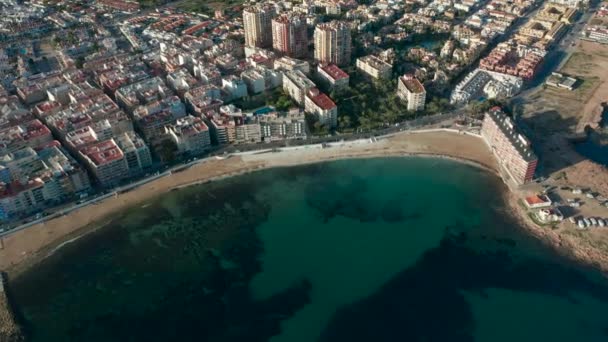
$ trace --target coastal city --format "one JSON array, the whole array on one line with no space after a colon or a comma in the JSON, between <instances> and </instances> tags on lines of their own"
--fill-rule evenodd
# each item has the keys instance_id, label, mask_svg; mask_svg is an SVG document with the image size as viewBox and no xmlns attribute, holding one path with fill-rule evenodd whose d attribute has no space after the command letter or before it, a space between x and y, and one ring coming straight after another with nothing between
<instances>
[{"instance_id":1,"label":"coastal city","mask_svg":"<svg viewBox=\"0 0 608 342\"><path fill-rule=\"evenodd\" d=\"M106 201L117 201L145 185L156 186L153 192L177 187L155 183L192 172L191 184L268 167L377 154L438 155L462 159L496 171L510 190L515 211L536 228L533 233L556 248L570 248L567 253L608 270L608 159L608 133L602 121L608 94L608 3L580 0L323 0L218 1L24 0L0 0L0 251L10 252L10 239ZM492 159L467 155L481 145ZM17 260L37 251L16 249ZM288 155L295 161L273 161L283 155ZM8 256L0 269L13 266ZM445 148L431 141L443 141Z\"/></svg>"},{"instance_id":2,"label":"coastal city","mask_svg":"<svg viewBox=\"0 0 608 342\"><path fill-rule=\"evenodd\" d=\"M248 145L259 149L294 141L301 144L332 134L342 138L389 127L420 117L456 111L470 104L509 99L543 72L543 60L556 48L588 4L577 1L452 1L372 2L368 4L340 1L269 2L250 3L209 11L190 11L179 4L149 5L124 0L51 2L2 0L3 13L0 46L0 96L2 127L0 220L10 223L34 216L39 219L51 212L46 210L139 180L182 161L190 161L229 146ZM513 148L495 147L500 159L507 163L505 169L519 173L512 178L518 186L534 179L536 160L531 151L521 156L521 144L530 145L522 134L512 140L513 121L493 127L506 135L502 141L487 129L482 129L492 147L501 142ZM598 40L598 24L584 30L589 39ZM567 77L565 82L554 81L556 87L571 87L575 80ZM519 163L508 156L530 164L514 171L511 166Z\"/></svg>"}]
</instances>

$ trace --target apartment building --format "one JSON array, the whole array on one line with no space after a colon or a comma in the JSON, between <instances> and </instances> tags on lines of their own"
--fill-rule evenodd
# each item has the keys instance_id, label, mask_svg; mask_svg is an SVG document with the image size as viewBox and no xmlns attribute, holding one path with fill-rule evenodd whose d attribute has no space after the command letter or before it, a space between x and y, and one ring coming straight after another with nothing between
<instances>
[{"instance_id":1,"label":"apartment building","mask_svg":"<svg viewBox=\"0 0 608 342\"><path fill-rule=\"evenodd\" d=\"M80 155L85 162L90 172L102 186L116 186L121 181L129 176L129 170L127 160L124 154L120 148L116 143L114 139L110 139L87 146L79 151Z\"/></svg>"},{"instance_id":2,"label":"apartment building","mask_svg":"<svg viewBox=\"0 0 608 342\"><path fill-rule=\"evenodd\" d=\"M259 66L259 67L246 70L241 75L241 77L247 86L247 89L250 94L257 94L270 89L278 87L282 85L282 74L280 71L268 69L267 67L263 66Z\"/></svg>"},{"instance_id":3,"label":"apartment building","mask_svg":"<svg viewBox=\"0 0 608 342\"><path fill-rule=\"evenodd\" d=\"M285 71L283 79L283 89L298 105L303 105L305 101L306 94L310 89L315 88L315 84L309 79L300 71Z\"/></svg>"},{"instance_id":4,"label":"apartment building","mask_svg":"<svg viewBox=\"0 0 608 342\"><path fill-rule=\"evenodd\" d=\"M10 153L28 146L34 148L45 143L52 141L53 139L50 129L37 119L35 119L30 121L0 130L0 154Z\"/></svg>"},{"instance_id":5,"label":"apartment building","mask_svg":"<svg viewBox=\"0 0 608 342\"><path fill-rule=\"evenodd\" d=\"M321 92L316 88L311 88L307 93L305 99L305 111L316 116L321 124L326 125L333 128L337 126L337 117L338 113L336 104L325 94Z\"/></svg>"},{"instance_id":6,"label":"apartment building","mask_svg":"<svg viewBox=\"0 0 608 342\"><path fill-rule=\"evenodd\" d=\"M426 95L426 91L424 87L421 83L415 76L410 74L406 74L398 79L398 87L397 94L402 100L407 102L407 111L417 111L424 110L425 106Z\"/></svg>"},{"instance_id":7,"label":"apartment building","mask_svg":"<svg viewBox=\"0 0 608 342\"><path fill-rule=\"evenodd\" d=\"M245 36L245 46L252 47L266 48L272 46L272 23L271 25L272 18L275 14L275 11L273 7L266 5L255 5L246 7L243 11L243 20Z\"/></svg>"},{"instance_id":8,"label":"apartment building","mask_svg":"<svg viewBox=\"0 0 608 342\"><path fill-rule=\"evenodd\" d=\"M492 108L485 116L482 124L481 135L491 149L498 162L511 179L517 185L522 185L532 180L538 163L538 159L531 147L529 140L521 133L517 129L512 119L510 118L498 108Z\"/></svg>"},{"instance_id":9,"label":"apartment building","mask_svg":"<svg viewBox=\"0 0 608 342\"><path fill-rule=\"evenodd\" d=\"M345 22L339 21L332 21L328 23L322 23L316 26L314 33L314 56L317 61L321 63L329 63L339 65L347 65L350 63L351 51L351 34L349 25Z\"/></svg>"},{"instance_id":10,"label":"apartment building","mask_svg":"<svg viewBox=\"0 0 608 342\"><path fill-rule=\"evenodd\" d=\"M281 115L275 112L276 113L269 113L259 117L260 126L261 126L262 137L264 141L274 141L288 139L305 139L307 135L306 130L306 123L304 114L299 112L293 114Z\"/></svg>"},{"instance_id":11,"label":"apartment building","mask_svg":"<svg viewBox=\"0 0 608 342\"><path fill-rule=\"evenodd\" d=\"M317 68L317 74L321 80L327 84L331 90L335 89L338 90L348 88L350 78L348 74L344 71L334 64L320 64Z\"/></svg>"},{"instance_id":12,"label":"apartment building","mask_svg":"<svg viewBox=\"0 0 608 342\"><path fill-rule=\"evenodd\" d=\"M209 111L217 110L223 105L223 101L221 99L221 91L216 85L204 85L193 89L185 93L184 98L187 108L189 112L200 116Z\"/></svg>"},{"instance_id":13,"label":"apartment building","mask_svg":"<svg viewBox=\"0 0 608 342\"><path fill-rule=\"evenodd\" d=\"M124 86L117 90L115 95L116 97L116 101L128 111L133 111L138 106L147 104L155 101L160 100L173 94L160 77L153 77L142 81Z\"/></svg>"},{"instance_id":14,"label":"apartment building","mask_svg":"<svg viewBox=\"0 0 608 342\"><path fill-rule=\"evenodd\" d=\"M357 69L364 74L374 79L390 79L392 72L392 65L382 60L376 56L372 55L368 55L357 59L356 64Z\"/></svg>"},{"instance_id":15,"label":"apartment building","mask_svg":"<svg viewBox=\"0 0 608 342\"><path fill-rule=\"evenodd\" d=\"M251 117L244 116L237 124L235 128L235 143L256 143L262 141L262 134L260 125L255 118Z\"/></svg>"},{"instance_id":16,"label":"apartment building","mask_svg":"<svg viewBox=\"0 0 608 342\"><path fill-rule=\"evenodd\" d=\"M274 61L274 69L284 71L294 71L298 70L305 74L310 74L310 67L309 63L305 61L292 58L286 56L282 56L284 57L279 58Z\"/></svg>"},{"instance_id":17,"label":"apartment building","mask_svg":"<svg viewBox=\"0 0 608 342\"><path fill-rule=\"evenodd\" d=\"M225 100L229 101L245 97L248 95L246 83L240 78L234 75L230 75L222 78L222 90L226 93Z\"/></svg>"},{"instance_id":18,"label":"apartment building","mask_svg":"<svg viewBox=\"0 0 608 342\"><path fill-rule=\"evenodd\" d=\"M308 38L307 25L305 17L296 13L286 13L272 19L272 29L273 49L278 53L297 58L306 57L308 52Z\"/></svg>"},{"instance_id":19,"label":"apartment building","mask_svg":"<svg viewBox=\"0 0 608 342\"><path fill-rule=\"evenodd\" d=\"M90 184L87 174L73 158L62 149L59 141L52 141L41 146L36 150L29 147L4 155L0 157L0 220L6 220L35 212L49 205L58 203L74 197L79 193L90 191Z\"/></svg>"},{"instance_id":20,"label":"apartment building","mask_svg":"<svg viewBox=\"0 0 608 342\"><path fill-rule=\"evenodd\" d=\"M176 145L180 154L200 155L211 147L210 131L208 127L199 117L187 116L178 120L174 125L166 127L166 133Z\"/></svg>"},{"instance_id":21,"label":"apartment building","mask_svg":"<svg viewBox=\"0 0 608 342\"><path fill-rule=\"evenodd\" d=\"M116 143L124 154L129 172L129 176L136 176L141 175L144 171L152 166L152 158L150 150L148 146L141 137L139 137L134 131L129 131L115 137Z\"/></svg>"},{"instance_id":22,"label":"apartment building","mask_svg":"<svg viewBox=\"0 0 608 342\"><path fill-rule=\"evenodd\" d=\"M213 113L207 116L212 143L220 145L234 143L236 139L236 125L233 119L229 117L223 116L216 113Z\"/></svg>"}]
</instances>

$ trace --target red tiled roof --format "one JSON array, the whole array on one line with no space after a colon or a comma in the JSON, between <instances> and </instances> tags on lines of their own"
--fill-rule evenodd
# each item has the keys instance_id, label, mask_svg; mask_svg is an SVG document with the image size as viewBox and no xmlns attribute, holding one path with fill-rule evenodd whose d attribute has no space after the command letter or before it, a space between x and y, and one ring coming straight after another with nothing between
<instances>
[{"instance_id":1,"label":"red tiled roof","mask_svg":"<svg viewBox=\"0 0 608 342\"><path fill-rule=\"evenodd\" d=\"M341 80L339 79L349 78L349 75L337 66L338 65L333 64L329 64L327 65L322 67L322 70L335 80Z\"/></svg>"},{"instance_id":2,"label":"red tiled roof","mask_svg":"<svg viewBox=\"0 0 608 342\"><path fill-rule=\"evenodd\" d=\"M324 110L329 110L337 106L336 105L326 94L325 94L321 92L315 92L311 91L308 95L311 100L319 107Z\"/></svg>"},{"instance_id":3,"label":"red tiled roof","mask_svg":"<svg viewBox=\"0 0 608 342\"><path fill-rule=\"evenodd\" d=\"M94 164L98 166L106 164L123 158L123 153L113 140L107 140L102 142L86 147L81 150L81 153L87 156Z\"/></svg>"},{"instance_id":4,"label":"red tiled roof","mask_svg":"<svg viewBox=\"0 0 608 342\"><path fill-rule=\"evenodd\" d=\"M529 205L540 204L545 203L549 201L545 196L533 195L535 196L530 196L525 198L525 200Z\"/></svg>"}]
</instances>

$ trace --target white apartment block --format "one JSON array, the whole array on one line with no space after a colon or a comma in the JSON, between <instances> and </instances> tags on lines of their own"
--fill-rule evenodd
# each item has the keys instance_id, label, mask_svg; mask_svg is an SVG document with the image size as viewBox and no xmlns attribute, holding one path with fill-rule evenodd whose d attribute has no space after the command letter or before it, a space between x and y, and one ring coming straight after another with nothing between
<instances>
[{"instance_id":1,"label":"white apartment block","mask_svg":"<svg viewBox=\"0 0 608 342\"><path fill-rule=\"evenodd\" d=\"M337 126L337 117L338 113L336 104L325 94L321 92L316 88L312 88L307 93L305 99L305 111L316 116L321 124L326 125L333 128Z\"/></svg>"},{"instance_id":2,"label":"white apartment block","mask_svg":"<svg viewBox=\"0 0 608 342\"><path fill-rule=\"evenodd\" d=\"M418 111L423 110L425 106L426 94L425 88L415 76L407 74L399 78L398 83L398 88L397 95L403 100L407 102L407 111Z\"/></svg>"},{"instance_id":3,"label":"white apartment block","mask_svg":"<svg viewBox=\"0 0 608 342\"><path fill-rule=\"evenodd\" d=\"M306 93L311 89L316 87L314 83L309 79L300 71L296 70L297 71L285 71L283 79L283 89L298 105L304 105Z\"/></svg>"},{"instance_id":4,"label":"white apartment block","mask_svg":"<svg viewBox=\"0 0 608 342\"><path fill-rule=\"evenodd\" d=\"M366 75L372 78L377 79L387 79L391 77L392 71L392 65L383 61L377 57L373 55L369 55L357 59L356 64L357 69L362 72Z\"/></svg>"}]
</instances>

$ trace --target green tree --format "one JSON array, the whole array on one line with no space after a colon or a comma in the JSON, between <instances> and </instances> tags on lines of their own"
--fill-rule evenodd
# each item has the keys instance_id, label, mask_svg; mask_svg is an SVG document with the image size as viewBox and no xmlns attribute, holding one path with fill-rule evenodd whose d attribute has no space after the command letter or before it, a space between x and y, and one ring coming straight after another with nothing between
<instances>
[{"instance_id":1,"label":"green tree","mask_svg":"<svg viewBox=\"0 0 608 342\"><path fill-rule=\"evenodd\" d=\"M160 159L165 163L171 163L175 161L176 160L177 146L173 141L169 139L164 139L166 140L163 140L159 147L158 151Z\"/></svg>"},{"instance_id":2,"label":"green tree","mask_svg":"<svg viewBox=\"0 0 608 342\"><path fill-rule=\"evenodd\" d=\"M342 116L338 118L339 124L339 128L342 129L346 129L350 128L352 124L350 116Z\"/></svg>"}]
</instances>

